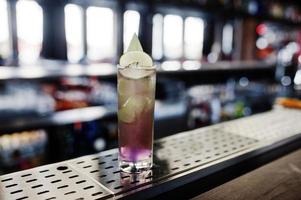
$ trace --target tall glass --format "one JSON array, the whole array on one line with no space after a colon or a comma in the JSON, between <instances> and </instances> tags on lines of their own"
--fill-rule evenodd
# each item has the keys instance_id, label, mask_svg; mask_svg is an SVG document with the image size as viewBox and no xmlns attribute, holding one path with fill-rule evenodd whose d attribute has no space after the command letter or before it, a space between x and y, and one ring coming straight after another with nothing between
<instances>
[{"instance_id":1,"label":"tall glass","mask_svg":"<svg viewBox=\"0 0 301 200\"><path fill-rule=\"evenodd\" d=\"M119 145L119 166L122 171L132 173L137 173L152 168L153 150L153 132L154 114L155 94L156 72L155 67L147 68L124 68L118 65L118 123Z\"/></svg>"}]
</instances>

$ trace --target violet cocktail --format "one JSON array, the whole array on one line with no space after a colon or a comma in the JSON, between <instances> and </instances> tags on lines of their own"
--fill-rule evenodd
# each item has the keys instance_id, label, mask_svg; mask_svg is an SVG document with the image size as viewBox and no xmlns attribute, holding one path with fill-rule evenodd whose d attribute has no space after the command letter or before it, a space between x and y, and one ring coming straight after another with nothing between
<instances>
[{"instance_id":1,"label":"violet cocktail","mask_svg":"<svg viewBox=\"0 0 301 200\"><path fill-rule=\"evenodd\" d=\"M133 173L135 173L152 168L153 135L154 112L155 96L156 70L152 63L152 59L144 52L136 35L134 35L127 51L120 59L120 64L118 67L118 81L117 85L118 93L118 123L119 145L119 164L122 171Z\"/></svg>"}]
</instances>

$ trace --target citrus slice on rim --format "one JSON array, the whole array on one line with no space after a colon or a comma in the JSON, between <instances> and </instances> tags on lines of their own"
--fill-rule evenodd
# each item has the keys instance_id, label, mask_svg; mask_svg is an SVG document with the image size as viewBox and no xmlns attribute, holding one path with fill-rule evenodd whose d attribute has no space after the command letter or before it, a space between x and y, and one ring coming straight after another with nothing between
<instances>
[{"instance_id":1,"label":"citrus slice on rim","mask_svg":"<svg viewBox=\"0 0 301 200\"><path fill-rule=\"evenodd\" d=\"M142 68L143 67L147 68L148 67L152 67L153 65L152 59L149 55L144 52L140 51L130 51L121 56L120 61L120 65L124 67L130 66L132 64L138 64L136 65Z\"/></svg>"},{"instance_id":2,"label":"citrus slice on rim","mask_svg":"<svg viewBox=\"0 0 301 200\"><path fill-rule=\"evenodd\" d=\"M154 71L152 70L141 69L131 68L127 68L119 70L120 74L125 77L131 79L140 79L148 76L154 73Z\"/></svg>"}]
</instances>

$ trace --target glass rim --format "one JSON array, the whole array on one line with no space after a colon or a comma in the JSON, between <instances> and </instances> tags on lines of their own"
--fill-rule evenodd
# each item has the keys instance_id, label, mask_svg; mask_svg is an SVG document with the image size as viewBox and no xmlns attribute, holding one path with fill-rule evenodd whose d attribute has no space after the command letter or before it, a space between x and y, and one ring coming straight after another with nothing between
<instances>
[{"instance_id":1,"label":"glass rim","mask_svg":"<svg viewBox=\"0 0 301 200\"><path fill-rule=\"evenodd\" d=\"M136 67L131 69L146 70L152 70L157 68L157 65L153 65L151 66L146 66L148 67L142 66L138 66ZM117 64L117 69L125 69L130 67L128 66L122 66L119 64Z\"/></svg>"}]
</instances>

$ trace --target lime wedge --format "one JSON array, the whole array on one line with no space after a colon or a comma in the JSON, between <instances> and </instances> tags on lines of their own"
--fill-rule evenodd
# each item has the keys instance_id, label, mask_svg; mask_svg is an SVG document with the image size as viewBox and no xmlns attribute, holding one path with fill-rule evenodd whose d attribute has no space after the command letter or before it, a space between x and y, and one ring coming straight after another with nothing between
<instances>
[{"instance_id":1,"label":"lime wedge","mask_svg":"<svg viewBox=\"0 0 301 200\"><path fill-rule=\"evenodd\" d=\"M139 51L130 51L121 56L120 61L120 65L124 67L126 67L132 64L137 64L138 66L145 67L152 67L153 65L152 58L147 54L143 52Z\"/></svg>"},{"instance_id":2,"label":"lime wedge","mask_svg":"<svg viewBox=\"0 0 301 200\"><path fill-rule=\"evenodd\" d=\"M144 53L142 47L138 38L136 34L134 34L132 38L126 53L120 57L120 65L124 67L127 67L131 65L132 64L136 64L137 66L144 67L152 67L153 65L152 59L148 54Z\"/></svg>"},{"instance_id":3,"label":"lime wedge","mask_svg":"<svg viewBox=\"0 0 301 200\"><path fill-rule=\"evenodd\" d=\"M152 70L147 70L131 68L126 68L124 69L119 71L122 75L123 76L127 78L134 79L140 79L148 76L154 73L154 71Z\"/></svg>"},{"instance_id":4,"label":"lime wedge","mask_svg":"<svg viewBox=\"0 0 301 200\"><path fill-rule=\"evenodd\" d=\"M143 70L143 68L152 68L153 66L153 62L151 57L143 51L142 47L136 34L134 34L131 40L130 44L126 53L120 57L120 59L119 64L126 69L120 70L121 74L127 78L136 79L142 78L149 75L154 72L151 71Z\"/></svg>"},{"instance_id":5,"label":"lime wedge","mask_svg":"<svg viewBox=\"0 0 301 200\"><path fill-rule=\"evenodd\" d=\"M139 51L143 52L143 49L139 40L136 34L135 32L130 42L129 46L127 50L127 52L134 51Z\"/></svg>"}]
</instances>

